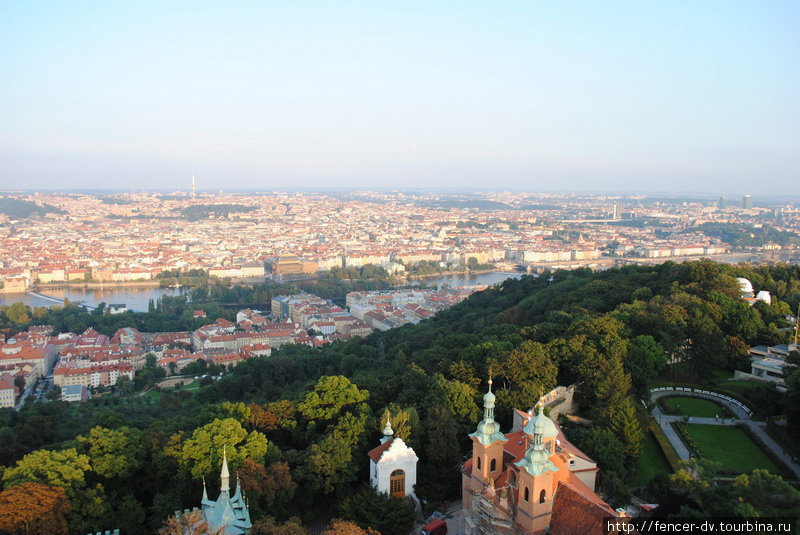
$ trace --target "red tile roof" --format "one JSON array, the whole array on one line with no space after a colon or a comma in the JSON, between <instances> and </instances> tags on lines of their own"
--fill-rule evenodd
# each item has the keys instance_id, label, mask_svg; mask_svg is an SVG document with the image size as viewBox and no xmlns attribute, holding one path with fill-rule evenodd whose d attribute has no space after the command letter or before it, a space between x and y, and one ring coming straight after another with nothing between
<instances>
[{"instance_id":1,"label":"red tile roof","mask_svg":"<svg viewBox=\"0 0 800 535\"><path fill-rule=\"evenodd\" d=\"M389 449L394 439L392 438L368 452L369 457L375 462L377 463L380 459L384 452Z\"/></svg>"},{"instance_id":2,"label":"red tile roof","mask_svg":"<svg viewBox=\"0 0 800 535\"><path fill-rule=\"evenodd\" d=\"M560 482L555 493L550 526L550 535L594 535L604 532L602 519L619 515L586 487L580 490L573 486L574 482L579 480L575 478L570 478L570 483Z\"/></svg>"}]
</instances>

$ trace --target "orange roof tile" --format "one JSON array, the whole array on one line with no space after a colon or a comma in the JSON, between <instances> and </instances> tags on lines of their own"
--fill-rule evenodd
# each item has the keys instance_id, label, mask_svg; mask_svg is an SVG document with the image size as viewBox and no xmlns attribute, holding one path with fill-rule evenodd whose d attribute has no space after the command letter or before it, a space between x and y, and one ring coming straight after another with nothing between
<instances>
[{"instance_id":1,"label":"orange roof tile","mask_svg":"<svg viewBox=\"0 0 800 535\"><path fill-rule=\"evenodd\" d=\"M550 535L593 535L604 532L603 527L604 518L620 516L604 502L598 498L599 503L593 499L594 494L587 487L583 490L579 490L572 486L573 481L580 481L576 479L570 479L570 483L560 482L555 493L552 514L550 522Z\"/></svg>"},{"instance_id":2,"label":"orange roof tile","mask_svg":"<svg viewBox=\"0 0 800 535\"><path fill-rule=\"evenodd\" d=\"M385 451L388 450L394 439L392 438L368 452L369 457L375 462L378 462Z\"/></svg>"}]
</instances>

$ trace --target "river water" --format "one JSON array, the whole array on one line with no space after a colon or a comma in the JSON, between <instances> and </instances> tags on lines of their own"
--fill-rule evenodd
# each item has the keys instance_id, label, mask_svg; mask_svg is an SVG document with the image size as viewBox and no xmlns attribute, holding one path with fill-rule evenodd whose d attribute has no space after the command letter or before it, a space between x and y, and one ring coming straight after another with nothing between
<instances>
[{"instance_id":1,"label":"river water","mask_svg":"<svg viewBox=\"0 0 800 535\"><path fill-rule=\"evenodd\" d=\"M39 293L54 299L43 298L31 293L0 294L0 305L9 305L19 301L33 307L47 307L59 304L55 300L62 301L65 297L74 302L80 302L90 306L95 306L101 302L108 304L125 304L128 309L136 311L147 311L149 299L155 300L164 295L179 295L184 289L148 287L113 287L88 289L77 287L44 290ZM440 287L444 285L452 287L460 287L478 285L490 285L499 283L510 277L518 278L523 274L516 272L492 272L472 275L468 274L447 275L428 278L417 281L432 287Z\"/></svg>"},{"instance_id":2,"label":"river water","mask_svg":"<svg viewBox=\"0 0 800 535\"><path fill-rule=\"evenodd\" d=\"M155 300L163 295L179 295L182 289L150 287L119 287L97 288L70 287L70 288L51 289L43 290L39 293L56 299L62 302L65 297L74 302L80 302L90 306L95 306L101 302L108 304L125 304L129 309L137 311L147 311L149 299ZM9 305L20 301L32 307L48 307L59 304L53 300L40 297L31 293L15 293L13 294L0 294L0 305Z\"/></svg>"}]
</instances>

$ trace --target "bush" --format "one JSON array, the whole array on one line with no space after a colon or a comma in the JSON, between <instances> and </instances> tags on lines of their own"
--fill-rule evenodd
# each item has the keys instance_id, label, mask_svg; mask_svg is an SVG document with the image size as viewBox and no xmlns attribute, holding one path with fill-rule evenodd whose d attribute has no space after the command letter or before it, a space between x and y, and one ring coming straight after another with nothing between
<instances>
[{"instance_id":1,"label":"bush","mask_svg":"<svg viewBox=\"0 0 800 535\"><path fill-rule=\"evenodd\" d=\"M676 421L671 424L687 447L693 452L696 457L702 457L703 455L702 451L695 440L688 431L686 422Z\"/></svg>"},{"instance_id":2,"label":"bush","mask_svg":"<svg viewBox=\"0 0 800 535\"><path fill-rule=\"evenodd\" d=\"M404 498L393 497L385 493L379 493L371 486L365 485L357 492L344 500L339 507L339 512L342 518L351 521L365 529L372 528L384 535L406 535L413 528L414 509L409 501Z\"/></svg>"}]
</instances>

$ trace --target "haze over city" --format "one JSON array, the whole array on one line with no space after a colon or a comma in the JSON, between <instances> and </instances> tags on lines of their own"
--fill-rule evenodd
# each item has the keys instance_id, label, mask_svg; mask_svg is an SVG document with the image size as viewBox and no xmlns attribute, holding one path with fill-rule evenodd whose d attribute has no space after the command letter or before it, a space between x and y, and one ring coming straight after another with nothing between
<instances>
[{"instance_id":1,"label":"haze over city","mask_svg":"<svg viewBox=\"0 0 800 535\"><path fill-rule=\"evenodd\" d=\"M0 66L5 74L0 95L0 189L171 189L188 186L193 173L208 190L341 187L453 187L543 191L666 191L778 195L795 192L800 159L797 97L800 6L795 2L736 2L691 3L500 3L224 3L4 3L0 8Z\"/></svg>"}]
</instances>

